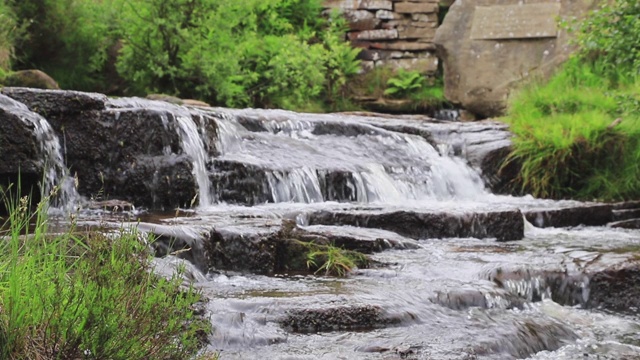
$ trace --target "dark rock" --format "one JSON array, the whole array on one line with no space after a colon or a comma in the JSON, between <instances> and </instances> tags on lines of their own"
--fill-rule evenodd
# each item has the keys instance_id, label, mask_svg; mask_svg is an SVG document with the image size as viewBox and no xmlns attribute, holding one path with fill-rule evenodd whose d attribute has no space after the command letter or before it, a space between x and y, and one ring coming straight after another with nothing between
<instances>
[{"instance_id":1,"label":"dark rock","mask_svg":"<svg viewBox=\"0 0 640 360\"><path fill-rule=\"evenodd\" d=\"M488 238L495 238L499 241L521 240L524 235L524 226L522 215L519 210L461 214L455 214L443 212L421 212L399 211L383 213L367 212L336 212L322 211L309 214L309 224L332 225L347 225L388 230L415 239L465 237Z\"/></svg>"},{"instance_id":2,"label":"dark rock","mask_svg":"<svg viewBox=\"0 0 640 360\"><path fill-rule=\"evenodd\" d=\"M609 204L587 204L557 209L529 210L522 211L526 219L536 227L569 227L581 225L594 226L602 226L612 221L612 215L613 205Z\"/></svg>"},{"instance_id":3,"label":"dark rock","mask_svg":"<svg viewBox=\"0 0 640 360\"><path fill-rule=\"evenodd\" d=\"M21 70L10 74L3 79L3 83L8 86L17 87L23 87L43 89L61 89L55 80L45 73L39 70Z\"/></svg>"},{"instance_id":4,"label":"dark rock","mask_svg":"<svg viewBox=\"0 0 640 360\"><path fill-rule=\"evenodd\" d=\"M210 267L221 270L246 271L261 274L273 274L276 268L276 244L273 233L249 231L244 232L225 229L219 229L212 232L210 237L212 253L211 254L211 263Z\"/></svg>"},{"instance_id":5,"label":"dark rock","mask_svg":"<svg viewBox=\"0 0 640 360\"><path fill-rule=\"evenodd\" d=\"M32 110L45 116L64 144L64 156L72 174L76 174L79 181L79 192L88 197L99 200L116 198L128 201L135 205L160 209L189 206L197 194L197 186L192 171L192 160L183 151L176 118L178 114L189 116L187 109L156 106L154 102L134 101L122 101L125 106L114 108L119 102L108 100L105 95L70 91L39 90L23 88L4 88L2 92L24 103ZM214 131L208 121L204 128ZM216 150L209 146L211 153ZM207 121L201 116L199 121Z\"/></svg>"},{"instance_id":6,"label":"dark rock","mask_svg":"<svg viewBox=\"0 0 640 360\"><path fill-rule=\"evenodd\" d=\"M640 218L633 218L635 219L630 219L613 222L609 223L608 226L615 228L637 229L640 229Z\"/></svg>"},{"instance_id":7,"label":"dark rock","mask_svg":"<svg viewBox=\"0 0 640 360\"><path fill-rule=\"evenodd\" d=\"M0 188L7 189L11 183L20 188L21 192L20 196L30 194L34 195L33 201L39 201L39 192L38 183L43 179L44 155L35 132L34 123L23 119L30 118L34 121L38 121L39 116L31 112L22 104L0 94L0 155ZM16 194L17 189L12 187L11 192Z\"/></svg>"},{"instance_id":8,"label":"dark rock","mask_svg":"<svg viewBox=\"0 0 640 360\"><path fill-rule=\"evenodd\" d=\"M566 325L549 319L526 318L516 321L516 324L505 324L500 330L500 340L489 342L485 342L475 346L473 353L479 355L499 354L499 358L515 358L519 359L526 358L541 351L554 351L567 344L576 340L579 336Z\"/></svg>"},{"instance_id":9,"label":"dark rock","mask_svg":"<svg viewBox=\"0 0 640 360\"><path fill-rule=\"evenodd\" d=\"M96 110L103 110L107 101L107 97L102 94L63 90L41 90L35 89L14 87L16 88L3 88L2 93L28 106L30 110L40 114L48 119L50 115L81 113Z\"/></svg>"},{"instance_id":10,"label":"dark rock","mask_svg":"<svg viewBox=\"0 0 640 360\"><path fill-rule=\"evenodd\" d=\"M217 159L213 161L213 170L210 176L210 180L219 200L230 203L252 205L274 201L269 189L265 171L257 166L234 161L219 160Z\"/></svg>"},{"instance_id":11,"label":"dark rock","mask_svg":"<svg viewBox=\"0 0 640 360\"><path fill-rule=\"evenodd\" d=\"M360 306L350 306L332 307L320 309L297 309L288 311L285 317L279 321L280 325L290 332L311 333L327 331L342 331L367 330L395 325L411 321L415 321L415 317L410 314L396 315L393 316L387 313L380 307L371 305L364 305Z\"/></svg>"},{"instance_id":12,"label":"dark rock","mask_svg":"<svg viewBox=\"0 0 640 360\"><path fill-rule=\"evenodd\" d=\"M640 310L640 266L637 262L632 264L628 264L622 267L609 269L593 274L590 279L590 296L586 307L603 309L633 315L637 315Z\"/></svg>"}]
</instances>

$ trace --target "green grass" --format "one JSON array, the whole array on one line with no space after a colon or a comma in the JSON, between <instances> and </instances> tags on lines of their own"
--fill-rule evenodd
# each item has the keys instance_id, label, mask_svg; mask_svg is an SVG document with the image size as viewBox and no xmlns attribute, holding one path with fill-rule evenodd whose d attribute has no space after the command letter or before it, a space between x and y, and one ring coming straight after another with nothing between
<instances>
[{"instance_id":1,"label":"green grass","mask_svg":"<svg viewBox=\"0 0 640 360\"><path fill-rule=\"evenodd\" d=\"M605 76L600 66L596 63L581 62L575 59L570 61L547 83L531 83L513 97L509 107L508 116L504 118L515 135L513 152L507 160L521 164L522 170L517 181L518 191L540 197L614 200L638 198L640 194L640 170L637 163L640 158L640 78L617 76Z\"/></svg>"},{"instance_id":2,"label":"green grass","mask_svg":"<svg viewBox=\"0 0 640 360\"><path fill-rule=\"evenodd\" d=\"M201 299L199 293L193 288L183 289L179 273L172 279L165 279L152 273L149 247L140 240L141 235L132 230L124 230L114 236L107 236L100 233L80 234L72 228L62 234L52 235L48 233L45 201L32 208L27 197L15 201L4 197L8 202L9 215L0 233L0 359L193 359L202 345L201 338L209 329L209 323L194 316L193 305Z\"/></svg>"},{"instance_id":3,"label":"green grass","mask_svg":"<svg viewBox=\"0 0 640 360\"><path fill-rule=\"evenodd\" d=\"M322 245L313 243L299 242L303 245L308 248L307 257L307 267L312 270L315 274L322 273L328 276L332 276L345 277L350 272L358 266L362 267L368 265L368 259L364 254L354 251L348 250L331 245Z\"/></svg>"}]
</instances>

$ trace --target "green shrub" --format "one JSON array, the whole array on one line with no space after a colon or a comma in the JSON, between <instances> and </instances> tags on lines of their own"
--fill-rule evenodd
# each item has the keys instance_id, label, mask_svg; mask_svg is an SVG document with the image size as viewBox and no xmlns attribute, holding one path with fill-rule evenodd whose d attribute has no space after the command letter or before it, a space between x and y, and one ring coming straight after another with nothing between
<instances>
[{"instance_id":1,"label":"green shrub","mask_svg":"<svg viewBox=\"0 0 640 360\"><path fill-rule=\"evenodd\" d=\"M211 103L235 107L247 106L301 108L314 101L337 94L348 76L357 71L356 53L343 38L339 41L332 26L327 26L321 15L321 2L297 0L210 0L196 1L153 0L144 2L126 2L120 22L124 43L117 66L121 76L131 80L137 93L158 92L204 99Z\"/></svg>"},{"instance_id":2,"label":"green shrub","mask_svg":"<svg viewBox=\"0 0 640 360\"><path fill-rule=\"evenodd\" d=\"M637 197L640 193L640 170L637 165L640 158L640 117L637 111L639 78L628 78L624 84L611 81L604 73L605 69L596 63L575 59L570 61L546 84L533 83L524 88L512 99L506 119L515 135L514 149L508 160L522 165L519 181L519 191L541 197L619 200Z\"/></svg>"},{"instance_id":3,"label":"green shrub","mask_svg":"<svg viewBox=\"0 0 640 360\"><path fill-rule=\"evenodd\" d=\"M11 65L14 57L15 43L20 40L24 33L23 29L17 22L15 13L8 0L0 0L0 80L4 77L5 73L11 70Z\"/></svg>"},{"instance_id":4,"label":"green shrub","mask_svg":"<svg viewBox=\"0 0 640 360\"><path fill-rule=\"evenodd\" d=\"M17 47L17 69L39 69L50 75L64 88L92 91L105 91L108 86L104 71L108 51L114 44L113 25L118 13L114 0L105 1L87 0L13 0L14 7L21 24L26 28L26 35Z\"/></svg>"},{"instance_id":5,"label":"green shrub","mask_svg":"<svg viewBox=\"0 0 640 360\"><path fill-rule=\"evenodd\" d=\"M9 203L10 214L0 243L0 359L191 359L200 347L199 334L207 330L209 325L194 317L192 305L200 299L194 288L182 289L180 276L167 280L151 273L149 247L142 243L135 231L122 231L113 237L97 233L79 234L73 229L59 235L47 234L46 203L40 203L32 214L27 197Z\"/></svg>"},{"instance_id":6,"label":"green shrub","mask_svg":"<svg viewBox=\"0 0 640 360\"><path fill-rule=\"evenodd\" d=\"M387 81L387 87L384 93L385 95L399 98L406 97L422 89L425 85L425 78L418 71L408 71L403 69L399 69L396 75Z\"/></svg>"},{"instance_id":7,"label":"green shrub","mask_svg":"<svg viewBox=\"0 0 640 360\"><path fill-rule=\"evenodd\" d=\"M636 0L615 0L603 2L599 9L593 12L583 21L573 25L577 32L577 42L580 48L579 56L583 59L600 63L603 67L603 73L614 78L632 76L637 76L640 72L640 3Z\"/></svg>"}]
</instances>

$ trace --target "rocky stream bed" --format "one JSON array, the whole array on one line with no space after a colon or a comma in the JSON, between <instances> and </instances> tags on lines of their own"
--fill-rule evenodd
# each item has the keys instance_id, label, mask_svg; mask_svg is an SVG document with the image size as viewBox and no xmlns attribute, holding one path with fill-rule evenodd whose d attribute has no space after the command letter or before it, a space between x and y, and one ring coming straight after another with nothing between
<instances>
[{"instance_id":1,"label":"rocky stream bed","mask_svg":"<svg viewBox=\"0 0 640 360\"><path fill-rule=\"evenodd\" d=\"M333 114L301 114L277 110L240 110L181 106L138 98L111 99L99 94L4 87L0 99L0 185L22 179L23 189L62 187L62 194L56 200L58 223L64 227L68 213L76 213L79 227L107 231L131 227L156 235L157 270L169 272L182 264L187 266L186 280L193 281L207 297L206 312L214 327L208 345L227 359L640 359L640 286L640 233L637 229L639 202L608 204L545 200L501 194L518 169L499 167L509 149L511 136L503 124L492 121L468 123L438 121L420 116L387 116L365 113ZM368 254L373 260L369 268L356 269L346 278L319 276L305 271L303 247L295 240L334 245Z\"/></svg>"}]
</instances>

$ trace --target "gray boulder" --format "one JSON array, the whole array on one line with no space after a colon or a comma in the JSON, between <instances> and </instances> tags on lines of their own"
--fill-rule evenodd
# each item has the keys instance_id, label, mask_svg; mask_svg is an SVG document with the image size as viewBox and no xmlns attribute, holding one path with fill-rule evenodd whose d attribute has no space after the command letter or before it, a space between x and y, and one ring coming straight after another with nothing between
<instances>
[{"instance_id":1,"label":"gray boulder","mask_svg":"<svg viewBox=\"0 0 640 360\"><path fill-rule=\"evenodd\" d=\"M457 0L451 7L442 25L438 28L435 39L438 55L444 64L445 94L446 98L481 117L492 117L504 114L508 98L513 89L524 80L535 76L545 78L550 76L557 67L567 59L574 49L570 44L570 34L558 26L558 19L570 19L583 16L598 2L594 0L579 1L561 0L556 2L524 3L511 0Z\"/></svg>"}]
</instances>

